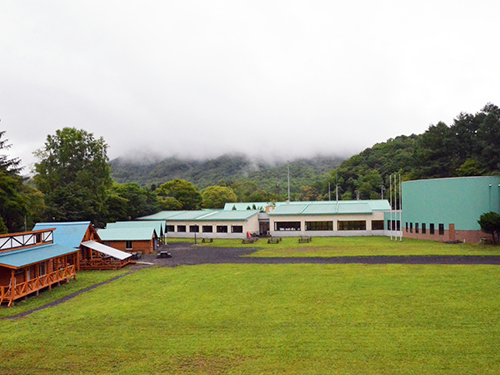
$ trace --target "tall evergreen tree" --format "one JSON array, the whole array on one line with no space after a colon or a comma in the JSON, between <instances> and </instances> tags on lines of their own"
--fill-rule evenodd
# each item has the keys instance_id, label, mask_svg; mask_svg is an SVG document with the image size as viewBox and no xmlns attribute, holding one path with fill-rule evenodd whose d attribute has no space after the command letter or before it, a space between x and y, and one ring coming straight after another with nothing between
<instances>
[{"instance_id":1,"label":"tall evergreen tree","mask_svg":"<svg viewBox=\"0 0 500 375\"><path fill-rule=\"evenodd\" d=\"M91 133L73 128L64 128L61 130L57 130L55 135L48 135L44 147L34 153L40 161L35 164L35 172L34 181L36 185L45 195L47 207L47 220L64 221L90 220L97 224L103 222L106 212L105 204L108 190L112 183L109 170L107 152L107 145L102 137L97 140Z\"/></svg>"}]
</instances>

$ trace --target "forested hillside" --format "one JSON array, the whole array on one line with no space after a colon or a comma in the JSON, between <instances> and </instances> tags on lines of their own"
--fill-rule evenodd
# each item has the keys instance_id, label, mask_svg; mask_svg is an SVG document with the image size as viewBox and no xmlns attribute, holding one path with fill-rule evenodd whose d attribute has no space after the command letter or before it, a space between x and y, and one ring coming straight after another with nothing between
<instances>
[{"instance_id":1,"label":"forested hillside","mask_svg":"<svg viewBox=\"0 0 500 375\"><path fill-rule=\"evenodd\" d=\"M495 175L500 174L500 109L492 104L487 104L482 110L475 114L460 113L450 126L441 121L435 125L431 125L426 132L420 135L399 136L386 142L377 144L343 162L336 172L332 171L330 179L338 182L340 195L345 199L355 198L359 195L360 199L378 198L381 194L381 190L389 187L389 175L393 173L400 173L404 180L466 176Z\"/></svg>"},{"instance_id":2,"label":"forested hillside","mask_svg":"<svg viewBox=\"0 0 500 375\"><path fill-rule=\"evenodd\" d=\"M340 199L380 199L385 190L389 190L389 175L396 173L401 174L403 180L500 174L500 109L492 104L488 104L476 114L460 113L450 125L440 122L430 126L422 135L402 135L377 144L342 162L339 158L323 157L295 160L290 163L290 187L292 200L320 200L335 199L337 185ZM201 161L185 160L170 158L155 163L140 165L121 159L111 161L111 172L114 180L121 183L136 182L147 188L159 186L165 182L180 179L191 182L201 191L210 186L227 186L235 192L239 201L283 200L287 198L287 165L283 163L276 166L264 161L256 162L242 155L225 155L216 159Z\"/></svg>"},{"instance_id":3,"label":"forested hillside","mask_svg":"<svg viewBox=\"0 0 500 375\"><path fill-rule=\"evenodd\" d=\"M253 186L250 190L260 189L273 194L279 193L283 194L287 187L287 164L274 163L263 161L255 161L243 155L224 155L215 159L202 161L198 160L185 160L174 158L168 158L159 162L143 165L120 158L111 161L111 173L114 180L119 183L136 182L145 187L158 186L168 181L179 179L190 181L200 190L210 186L222 184L228 186L235 184ZM319 156L311 159L298 159L290 162L291 190L295 193L300 193L302 186L313 184L327 180L329 172L339 166L342 161L342 158Z\"/></svg>"}]
</instances>

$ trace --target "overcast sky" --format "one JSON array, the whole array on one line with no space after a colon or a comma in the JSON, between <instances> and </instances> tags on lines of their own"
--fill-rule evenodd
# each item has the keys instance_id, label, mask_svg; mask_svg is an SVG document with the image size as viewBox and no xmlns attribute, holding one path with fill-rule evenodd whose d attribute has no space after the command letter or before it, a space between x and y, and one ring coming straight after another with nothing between
<instances>
[{"instance_id":1,"label":"overcast sky","mask_svg":"<svg viewBox=\"0 0 500 375\"><path fill-rule=\"evenodd\" d=\"M489 102L500 106L500 68L499 29L500 0L340 1L188 1L79 1L20 1L2 0L0 4L0 125L13 145L9 155L21 157L24 165L34 162L33 151L42 147L47 136L64 127L83 129L105 139L109 147L109 158L141 152L155 152L164 155L186 154L195 157L211 157L233 151L266 156L278 155L287 159L318 154L350 155L400 134L422 133L432 124L443 121L449 124L461 112L476 113Z\"/></svg>"}]
</instances>

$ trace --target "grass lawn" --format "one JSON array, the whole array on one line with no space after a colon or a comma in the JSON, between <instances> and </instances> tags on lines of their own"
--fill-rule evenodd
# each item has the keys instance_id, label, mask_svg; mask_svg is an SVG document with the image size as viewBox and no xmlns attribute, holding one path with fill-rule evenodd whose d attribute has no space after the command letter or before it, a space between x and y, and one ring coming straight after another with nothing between
<instances>
[{"instance_id":1,"label":"grass lawn","mask_svg":"<svg viewBox=\"0 0 500 375\"><path fill-rule=\"evenodd\" d=\"M71 279L69 283L62 283L60 287L54 285L50 291L47 289L40 292L39 296L32 295L26 300L21 299L14 302L14 306L9 308L3 307L0 308L0 319L4 317L14 315L40 307L91 286L128 272L130 271L126 269L115 271L81 271L77 273L77 280Z\"/></svg>"},{"instance_id":2,"label":"grass lawn","mask_svg":"<svg viewBox=\"0 0 500 375\"><path fill-rule=\"evenodd\" d=\"M499 268L494 266L334 265L204 265L145 269L79 296L53 308L37 312L21 320L0 320L0 373L6 374L349 374L500 374L500 327Z\"/></svg>"},{"instance_id":3,"label":"grass lawn","mask_svg":"<svg viewBox=\"0 0 500 375\"><path fill-rule=\"evenodd\" d=\"M266 239L262 239L252 244L242 244L240 240L234 240L214 239L214 243L204 243L203 246L220 247L249 247L261 249L248 256L257 257L328 257L351 256L381 256L440 255L500 255L500 246L477 244L447 244L435 241L405 239L401 242L393 240L388 237L314 237L310 243L298 243L298 238L284 238L279 244L268 244ZM191 238L183 242L194 242Z\"/></svg>"}]
</instances>

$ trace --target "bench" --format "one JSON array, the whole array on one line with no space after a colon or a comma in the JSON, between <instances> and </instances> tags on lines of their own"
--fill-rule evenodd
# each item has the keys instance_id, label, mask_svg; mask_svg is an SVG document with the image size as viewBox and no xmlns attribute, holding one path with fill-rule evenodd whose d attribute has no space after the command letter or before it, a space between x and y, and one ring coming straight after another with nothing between
<instances>
[{"instance_id":1,"label":"bench","mask_svg":"<svg viewBox=\"0 0 500 375\"><path fill-rule=\"evenodd\" d=\"M301 243L308 243L312 241L312 237L308 236L300 236L298 242Z\"/></svg>"},{"instance_id":2,"label":"bench","mask_svg":"<svg viewBox=\"0 0 500 375\"><path fill-rule=\"evenodd\" d=\"M203 238L202 241L202 243L212 243L213 241L213 239L211 238Z\"/></svg>"},{"instance_id":3,"label":"bench","mask_svg":"<svg viewBox=\"0 0 500 375\"><path fill-rule=\"evenodd\" d=\"M253 237L249 237L251 238L246 238L242 240L242 244L248 244L253 243L259 240L257 239L259 238Z\"/></svg>"},{"instance_id":4,"label":"bench","mask_svg":"<svg viewBox=\"0 0 500 375\"><path fill-rule=\"evenodd\" d=\"M157 258L170 258L172 257L171 253L170 253L166 251L161 251L157 254Z\"/></svg>"},{"instance_id":5,"label":"bench","mask_svg":"<svg viewBox=\"0 0 500 375\"><path fill-rule=\"evenodd\" d=\"M142 253L140 252L133 252L131 258L133 260L137 260L141 258L142 257Z\"/></svg>"},{"instance_id":6,"label":"bench","mask_svg":"<svg viewBox=\"0 0 500 375\"><path fill-rule=\"evenodd\" d=\"M280 237L272 237L268 239L268 243L272 244L276 244L282 241L282 238Z\"/></svg>"}]
</instances>

